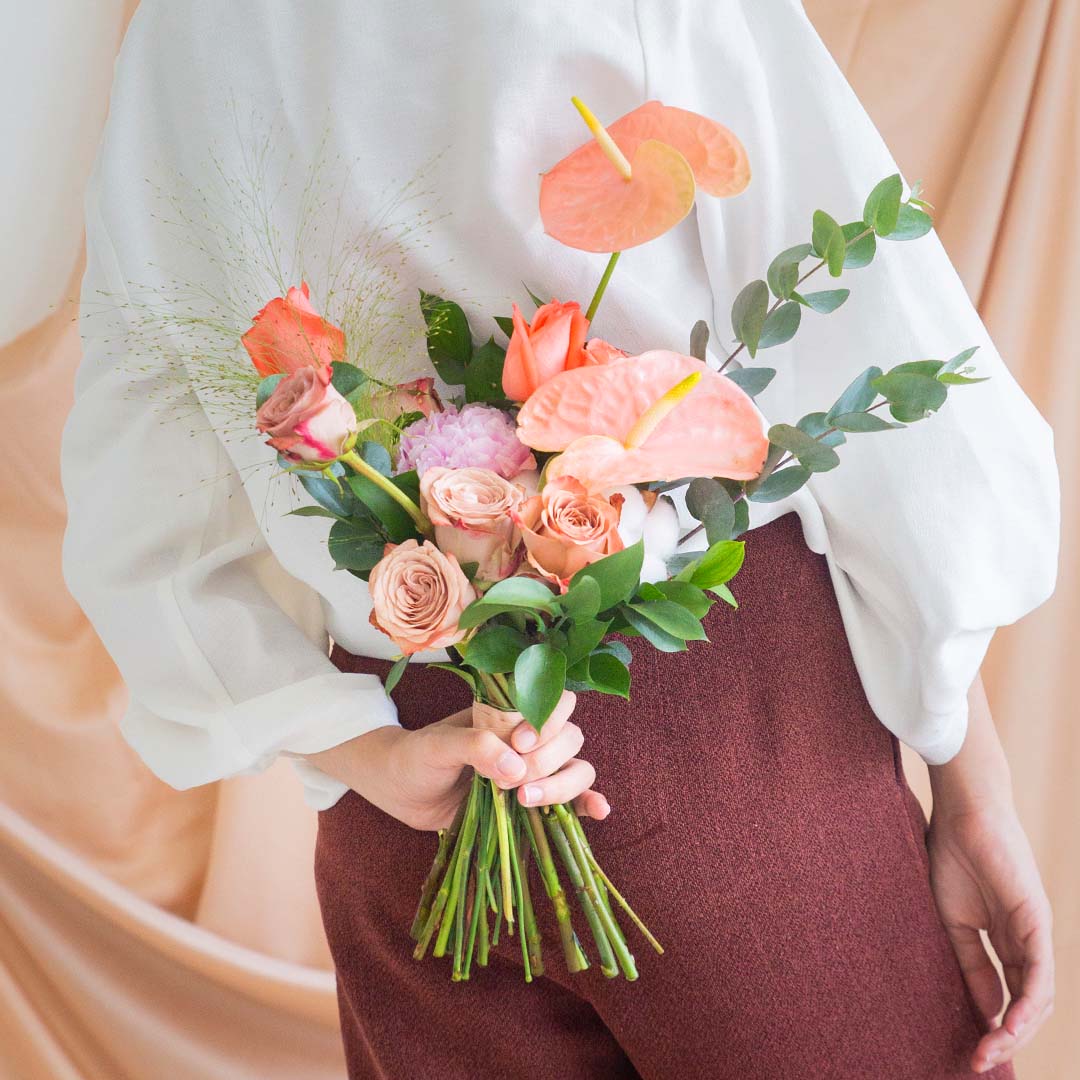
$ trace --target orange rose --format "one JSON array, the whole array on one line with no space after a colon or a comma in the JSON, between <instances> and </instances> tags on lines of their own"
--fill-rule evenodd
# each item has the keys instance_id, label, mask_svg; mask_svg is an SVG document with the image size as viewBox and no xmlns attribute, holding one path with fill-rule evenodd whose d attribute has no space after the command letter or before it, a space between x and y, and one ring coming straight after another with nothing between
<instances>
[{"instance_id":1,"label":"orange rose","mask_svg":"<svg viewBox=\"0 0 1080 1080\"><path fill-rule=\"evenodd\" d=\"M515 517L522 534L529 563L544 576L557 583L564 592L571 577L579 570L605 556L622 550L624 546L618 531L623 496L616 494L609 497L588 492L577 480L567 478L545 486L541 494L530 498Z\"/></svg>"},{"instance_id":2,"label":"orange rose","mask_svg":"<svg viewBox=\"0 0 1080 1080\"><path fill-rule=\"evenodd\" d=\"M372 570L369 577L369 588L373 606L369 622L392 639L404 656L430 649L444 648L460 642L467 632L459 629L458 622L462 612L476 597L476 592L453 555L445 554L429 541L419 544L414 538L397 545L387 545L383 558Z\"/></svg>"},{"instance_id":3,"label":"orange rose","mask_svg":"<svg viewBox=\"0 0 1080 1080\"><path fill-rule=\"evenodd\" d=\"M513 304L513 331L504 362L502 384L504 393L512 401L524 401L542 384L561 372L581 366L586 362L583 348L589 324L576 302L560 303L554 300L538 309L531 325L527 324L518 306Z\"/></svg>"},{"instance_id":4,"label":"orange rose","mask_svg":"<svg viewBox=\"0 0 1080 1080\"><path fill-rule=\"evenodd\" d=\"M302 282L301 288L290 287L285 298L275 298L253 317L253 326L240 338L259 374L264 377L276 373L292 373L303 367L322 368L345 358L345 337L343 331L325 320L310 303L308 283Z\"/></svg>"}]
</instances>

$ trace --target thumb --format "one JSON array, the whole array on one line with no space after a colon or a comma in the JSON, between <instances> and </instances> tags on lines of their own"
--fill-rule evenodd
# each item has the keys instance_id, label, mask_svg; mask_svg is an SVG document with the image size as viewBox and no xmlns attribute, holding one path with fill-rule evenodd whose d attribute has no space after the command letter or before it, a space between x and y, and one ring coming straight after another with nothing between
<instances>
[{"instance_id":1,"label":"thumb","mask_svg":"<svg viewBox=\"0 0 1080 1080\"><path fill-rule=\"evenodd\" d=\"M522 757L506 744L493 732L480 729L446 726L441 732L433 747L434 765L444 768L459 768L470 765L479 773L506 787L513 787L525 777L526 764Z\"/></svg>"},{"instance_id":2,"label":"thumb","mask_svg":"<svg viewBox=\"0 0 1080 1080\"><path fill-rule=\"evenodd\" d=\"M1004 996L999 975L988 954L978 930L971 927L954 925L946 927L969 991L978 1009L989 1027L1004 1005Z\"/></svg>"}]
</instances>

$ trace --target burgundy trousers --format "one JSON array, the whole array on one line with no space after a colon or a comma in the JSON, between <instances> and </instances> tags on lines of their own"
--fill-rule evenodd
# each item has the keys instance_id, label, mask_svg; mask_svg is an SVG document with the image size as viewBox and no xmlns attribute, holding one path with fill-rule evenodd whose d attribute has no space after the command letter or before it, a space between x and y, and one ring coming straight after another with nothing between
<instances>
[{"instance_id":1,"label":"burgundy trousers","mask_svg":"<svg viewBox=\"0 0 1080 1080\"><path fill-rule=\"evenodd\" d=\"M927 1080L971 1076L967 1061L983 1030L935 908L928 880L924 817L904 779L896 741L871 713L857 676L824 559L807 550L794 514L747 534L747 563L734 583L740 609L717 603L705 624L710 641L671 656L634 642L632 701L582 694L574 716L587 733L584 750L613 809L607 821L587 825L597 858L667 949L659 957L627 926L640 971L639 981L606 980L598 968L568 976L540 881L533 884L545 945L546 977L524 984L518 940L503 937L488 969L474 969L470 982L452 984L446 960L413 961L408 934L422 882L435 852L436 837L407 828L351 792L320 816L315 875L335 966L349 1075L352 1080L520 1080L636 1078L647 1080ZM414 729L469 704L466 686L450 673L410 666L394 693L403 725ZM335 650L334 661L342 670L386 673L390 665ZM1014 1075L1006 1065L984 1075L1003 1080ZM590 944L584 920L576 916L584 946Z\"/></svg>"}]
</instances>

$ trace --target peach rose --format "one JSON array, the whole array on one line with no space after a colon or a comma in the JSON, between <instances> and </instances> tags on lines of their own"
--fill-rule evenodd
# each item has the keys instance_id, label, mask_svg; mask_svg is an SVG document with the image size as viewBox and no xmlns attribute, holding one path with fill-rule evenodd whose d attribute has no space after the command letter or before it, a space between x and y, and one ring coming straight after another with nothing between
<instances>
[{"instance_id":1,"label":"peach rose","mask_svg":"<svg viewBox=\"0 0 1080 1080\"><path fill-rule=\"evenodd\" d=\"M328 367L332 362L343 360L345 355L345 337L343 331L325 320L310 303L308 283L302 282L301 288L290 287L285 298L274 298L254 316L252 327L240 338L259 374L264 377L276 373L291 373L302 367Z\"/></svg>"},{"instance_id":2,"label":"peach rose","mask_svg":"<svg viewBox=\"0 0 1080 1080\"><path fill-rule=\"evenodd\" d=\"M271 437L266 441L291 461L332 461L344 453L359 427L353 406L329 383L329 368L303 367L281 379L256 414L256 428Z\"/></svg>"},{"instance_id":3,"label":"peach rose","mask_svg":"<svg viewBox=\"0 0 1080 1080\"><path fill-rule=\"evenodd\" d=\"M420 482L421 508L435 528L435 539L440 549L455 556L461 564L477 562L476 579L486 582L502 580L517 567L520 536L512 516L520 510L525 498L523 489L491 470L478 467L455 469L435 466L425 470Z\"/></svg>"},{"instance_id":4,"label":"peach rose","mask_svg":"<svg viewBox=\"0 0 1080 1080\"><path fill-rule=\"evenodd\" d=\"M589 323L576 302L562 303L553 300L536 311L531 326L526 323L518 305L513 305L513 331L504 362L502 382L503 390L509 400L523 402L542 384L561 372L581 366L585 363L583 347Z\"/></svg>"},{"instance_id":5,"label":"peach rose","mask_svg":"<svg viewBox=\"0 0 1080 1080\"><path fill-rule=\"evenodd\" d=\"M620 359L626 358L629 354L600 338L592 338L585 344L583 366L608 364Z\"/></svg>"},{"instance_id":6,"label":"peach rose","mask_svg":"<svg viewBox=\"0 0 1080 1080\"><path fill-rule=\"evenodd\" d=\"M526 502L516 519L521 531L529 563L547 578L558 583L564 592L571 577L585 566L624 548L618 529L623 496L617 494L610 497L588 492L582 484L570 477L545 486L541 493Z\"/></svg>"},{"instance_id":7,"label":"peach rose","mask_svg":"<svg viewBox=\"0 0 1080 1080\"><path fill-rule=\"evenodd\" d=\"M434 386L434 379L430 377L423 377L388 388L381 389L373 396L372 405L376 415L383 415L392 420L403 414L421 412L425 417L430 416L433 411L443 411L442 402Z\"/></svg>"},{"instance_id":8,"label":"peach rose","mask_svg":"<svg viewBox=\"0 0 1080 1080\"><path fill-rule=\"evenodd\" d=\"M467 631L459 630L458 621L462 612L478 596L453 555L442 552L432 542L410 539L398 545L387 545L383 557L370 572L369 587L373 607L370 620L374 626L392 639L404 656L430 649L444 648L461 641Z\"/></svg>"}]
</instances>

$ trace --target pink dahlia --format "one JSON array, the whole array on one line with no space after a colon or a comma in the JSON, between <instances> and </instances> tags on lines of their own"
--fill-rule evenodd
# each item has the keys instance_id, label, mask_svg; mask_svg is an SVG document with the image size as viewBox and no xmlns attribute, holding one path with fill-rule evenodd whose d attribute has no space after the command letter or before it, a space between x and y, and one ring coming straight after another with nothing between
<instances>
[{"instance_id":1,"label":"pink dahlia","mask_svg":"<svg viewBox=\"0 0 1080 1080\"><path fill-rule=\"evenodd\" d=\"M417 420L404 429L400 441L397 471L402 473L414 468L420 476L430 467L463 468L486 468L509 480L525 469L535 468L536 463L530 450L517 437L515 423L498 408L474 402L459 409L449 404L444 410Z\"/></svg>"}]
</instances>

